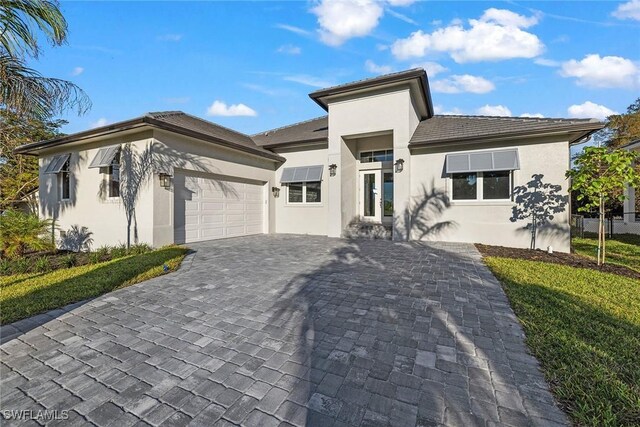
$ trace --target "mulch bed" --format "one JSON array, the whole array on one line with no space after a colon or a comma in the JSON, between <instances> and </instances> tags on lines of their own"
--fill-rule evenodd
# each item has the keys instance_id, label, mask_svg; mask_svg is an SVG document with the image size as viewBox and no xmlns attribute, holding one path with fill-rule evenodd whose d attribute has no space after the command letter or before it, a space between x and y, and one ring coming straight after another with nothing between
<instances>
[{"instance_id":1,"label":"mulch bed","mask_svg":"<svg viewBox=\"0 0 640 427\"><path fill-rule=\"evenodd\" d=\"M494 246L479 244L474 245L484 257L497 257L528 260L560 264L580 268L586 268L608 273L611 273L640 280L640 273L621 265L609 264L605 263L603 266L599 267L596 261L578 254L554 252L553 254L549 254L545 251L539 250L522 249L498 246Z\"/></svg>"}]
</instances>

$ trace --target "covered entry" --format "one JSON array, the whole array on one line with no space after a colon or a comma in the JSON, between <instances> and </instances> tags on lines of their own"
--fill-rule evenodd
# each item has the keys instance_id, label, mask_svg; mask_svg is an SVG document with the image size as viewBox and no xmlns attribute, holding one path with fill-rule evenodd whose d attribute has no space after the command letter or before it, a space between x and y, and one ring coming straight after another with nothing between
<instances>
[{"instance_id":1,"label":"covered entry","mask_svg":"<svg viewBox=\"0 0 640 427\"><path fill-rule=\"evenodd\" d=\"M174 181L174 242L179 243L185 243L263 233L264 229L266 203L264 183L245 179L210 175L194 175L176 174Z\"/></svg>"}]
</instances>

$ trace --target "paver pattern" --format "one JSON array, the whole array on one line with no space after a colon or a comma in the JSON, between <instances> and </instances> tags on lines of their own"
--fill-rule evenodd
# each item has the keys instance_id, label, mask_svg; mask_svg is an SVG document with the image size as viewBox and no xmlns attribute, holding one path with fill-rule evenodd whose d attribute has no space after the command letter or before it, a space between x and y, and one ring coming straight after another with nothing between
<instances>
[{"instance_id":1,"label":"paver pattern","mask_svg":"<svg viewBox=\"0 0 640 427\"><path fill-rule=\"evenodd\" d=\"M3 328L5 342L1 347L1 410L70 410L63 425L127 426L131 425L252 426L300 426L565 425L569 422L555 404L534 357L527 353L522 331L497 280L487 271L473 245L329 239L321 236L263 235L193 244L194 251L178 272L108 294L89 302ZM35 424L8 420L2 424Z\"/></svg>"}]
</instances>

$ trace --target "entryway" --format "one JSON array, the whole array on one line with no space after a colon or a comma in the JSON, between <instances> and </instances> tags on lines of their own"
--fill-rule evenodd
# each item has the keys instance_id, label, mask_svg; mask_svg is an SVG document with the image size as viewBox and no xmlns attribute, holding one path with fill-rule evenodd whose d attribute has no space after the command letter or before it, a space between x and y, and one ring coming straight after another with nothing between
<instances>
[{"instance_id":1,"label":"entryway","mask_svg":"<svg viewBox=\"0 0 640 427\"><path fill-rule=\"evenodd\" d=\"M374 169L372 170L361 170L359 173L359 213L361 218L365 221L386 224L392 223L393 219L393 169Z\"/></svg>"}]
</instances>

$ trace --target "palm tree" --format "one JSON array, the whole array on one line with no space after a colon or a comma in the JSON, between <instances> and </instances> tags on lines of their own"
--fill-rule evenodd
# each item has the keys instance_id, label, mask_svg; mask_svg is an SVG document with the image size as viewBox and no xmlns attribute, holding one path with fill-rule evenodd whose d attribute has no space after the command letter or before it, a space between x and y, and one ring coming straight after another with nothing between
<instances>
[{"instance_id":1,"label":"palm tree","mask_svg":"<svg viewBox=\"0 0 640 427\"><path fill-rule=\"evenodd\" d=\"M59 46L67 41L67 23L60 10L57 2L42 0L0 0L0 105L18 114L44 118L71 108L82 114L90 108L91 103L84 91L71 82L59 79L45 77L35 70L26 66L24 61L28 58L37 59L41 51L36 32L41 32L52 45Z\"/></svg>"}]
</instances>

